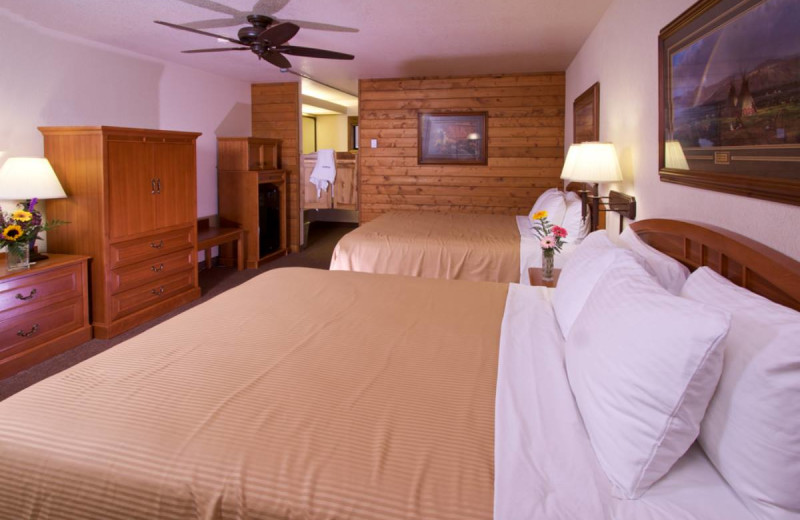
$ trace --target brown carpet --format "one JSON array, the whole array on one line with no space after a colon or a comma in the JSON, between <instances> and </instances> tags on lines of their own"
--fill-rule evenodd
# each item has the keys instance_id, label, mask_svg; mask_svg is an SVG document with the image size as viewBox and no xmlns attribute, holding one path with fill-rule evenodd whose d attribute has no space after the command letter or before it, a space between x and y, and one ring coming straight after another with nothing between
<instances>
[{"instance_id":1,"label":"brown carpet","mask_svg":"<svg viewBox=\"0 0 800 520\"><path fill-rule=\"evenodd\" d=\"M313 222L310 227L307 246L300 252L282 257L263 265L258 269L247 269L237 272L235 268L217 267L199 272L199 282L202 292L202 297L171 312L128 331L111 339L94 339L80 345L62 354L0 381L0 401L35 383L74 365L119 343L138 334L163 321L248 280L268 270L281 267L306 267L324 269L329 267L332 252L339 239L346 233L355 228L354 224L319 222Z\"/></svg>"}]
</instances>

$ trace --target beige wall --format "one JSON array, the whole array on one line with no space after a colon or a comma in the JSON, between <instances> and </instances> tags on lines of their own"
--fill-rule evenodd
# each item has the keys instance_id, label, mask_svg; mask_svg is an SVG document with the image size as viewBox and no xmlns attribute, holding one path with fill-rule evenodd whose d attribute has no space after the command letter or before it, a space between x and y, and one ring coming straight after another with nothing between
<instances>
[{"instance_id":1,"label":"beige wall","mask_svg":"<svg viewBox=\"0 0 800 520\"><path fill-rule=\"evenodd\" d=\"M696 221L720 226L751 237L800 260L800 241L796 229L800 219L800 207L664 183L658 179L658 34L661 29L693 4L695 0L615 0L566 71L566 94L565 143L572 143L572 101L596 81L600 81L600 140L613 142L617 147L625 181L615 188L636 195L638 204L638 219L659 217ZM616 216L611 216L608 225L608 229L616 229ZM602 186L600 190L605 191L614 186Z\"/></svg>"},{"instance_id":2,"label":"beige wall","mask_svg":"<svg viewBox=\"0 0 800 520\"><path fill-rule=\"evenodd\" d=\"M348 152L347 115L323 115L316 116L317 122L317 149L334 149L335 151Z\"/></svg>"},{"instance_id":3,"label":"beige wall","mask_svg":"<svg viewBox=\"0 0 800 520\"><path fill-rule=\"evenodd\" d=\"M316 129L315 118L304 116L302 118L302 126L301 130L302 134L302 154L308 154L316 151Z\"/></svg>"}]
</instances>

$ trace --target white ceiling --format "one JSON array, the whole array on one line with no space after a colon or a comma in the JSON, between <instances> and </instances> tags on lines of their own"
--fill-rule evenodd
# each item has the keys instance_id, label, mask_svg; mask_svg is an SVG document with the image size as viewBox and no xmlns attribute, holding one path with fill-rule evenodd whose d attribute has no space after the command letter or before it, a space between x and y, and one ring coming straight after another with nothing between
<instances>
[{"instance_id":1,"label":"white ceiling","mask_svg":"<svg viewBox=\"0 0 800 520\"><path fill-rule=\"evenodd\" d=\"M353 61L326 60L289 56L294 70L322 82L355 94L359 78L378 78L564 71L612 0L395 0L1 0L0 7L34 25L249 82L287 81L287 76L249 52L225 52L201 54L181 54L181 50L227 46L212 38L153 24L154 19L180 24L233 17L201 6L223 5L241 12L251 12L255 6L262 14L274 15L277 19L308 22L289 44L327 49L356 55ZM206 31L234 38L240 25L225 27L210 27L212 23L201 25ZM311 22L329 27L337 30L310 29Z\"/></svg>"}]
</instances>

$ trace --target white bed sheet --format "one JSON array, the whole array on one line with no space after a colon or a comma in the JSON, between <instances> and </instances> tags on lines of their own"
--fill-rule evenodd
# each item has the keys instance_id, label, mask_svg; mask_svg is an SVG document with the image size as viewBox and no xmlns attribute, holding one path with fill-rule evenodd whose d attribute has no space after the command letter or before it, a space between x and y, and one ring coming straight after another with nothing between
<instances>
[{"instance_id":1,"label":"white bed sheet","mask_svg":"<svg viewBox=\"0 0 800 520\"><path fill-rule=\"evenodd\" d=\"M541 267L542 263L542 252L540 244L540 240L531 226L531 222L528 216L518 216L516 218L518 228L520 235L520 284L529 286L530 282L528 271L528 267ZM556 254L554 258L554 266L557 268L562 268L569 254L577 245L566 243L562 248L561 252Z\"/></svg>"},{"instance_id":2,"label":"white bed sheet","mask_svg":"<svg viewBox=\"0 0 800 520\"><path fill-rule=\"evenodd\" d=\"M618 499L613 494L611 485L597 462L570 389L564 365L564 340L558 328L550 301L551 289L511 284L508 292L500 342L495 415L495 478L494 519L501 520L613 519L618 520L733 520L754 519L732 490L716 471L698 446L694 445L669 473L638 500Z\"/></svg>"}]
</instances>

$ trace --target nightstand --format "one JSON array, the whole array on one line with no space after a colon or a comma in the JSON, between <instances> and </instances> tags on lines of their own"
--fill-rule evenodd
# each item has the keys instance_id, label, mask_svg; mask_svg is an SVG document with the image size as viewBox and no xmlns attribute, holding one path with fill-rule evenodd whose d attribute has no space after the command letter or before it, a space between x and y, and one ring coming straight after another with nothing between
<instances>
[{"instance_id":1,"label":"nightstand","mask_svg":"<svg viewBox=\"0 0 800 520\"><path fill-rule=\"evenodd\" d=\"M542 274L542 269L535 267L531 267L528 269L530 284L534 286L556 287L557 282L560 275L561 269L555 268L553 272L553 280L549 282L543 282L541 278Z\"/></svg>"},{"instance_id":2,"label":"nightstand","mask_svg":"<svg viewBox=\"0 0 800 520\"><path fill-rule=\"evenodd\" d=\"M49 254L49 258L35 263L29 269L10 272L6 270L6 255L0 255L0 378L11 375L91 339L92 333L88 318L88 256Z\"/></svg>"}]
</instances>

